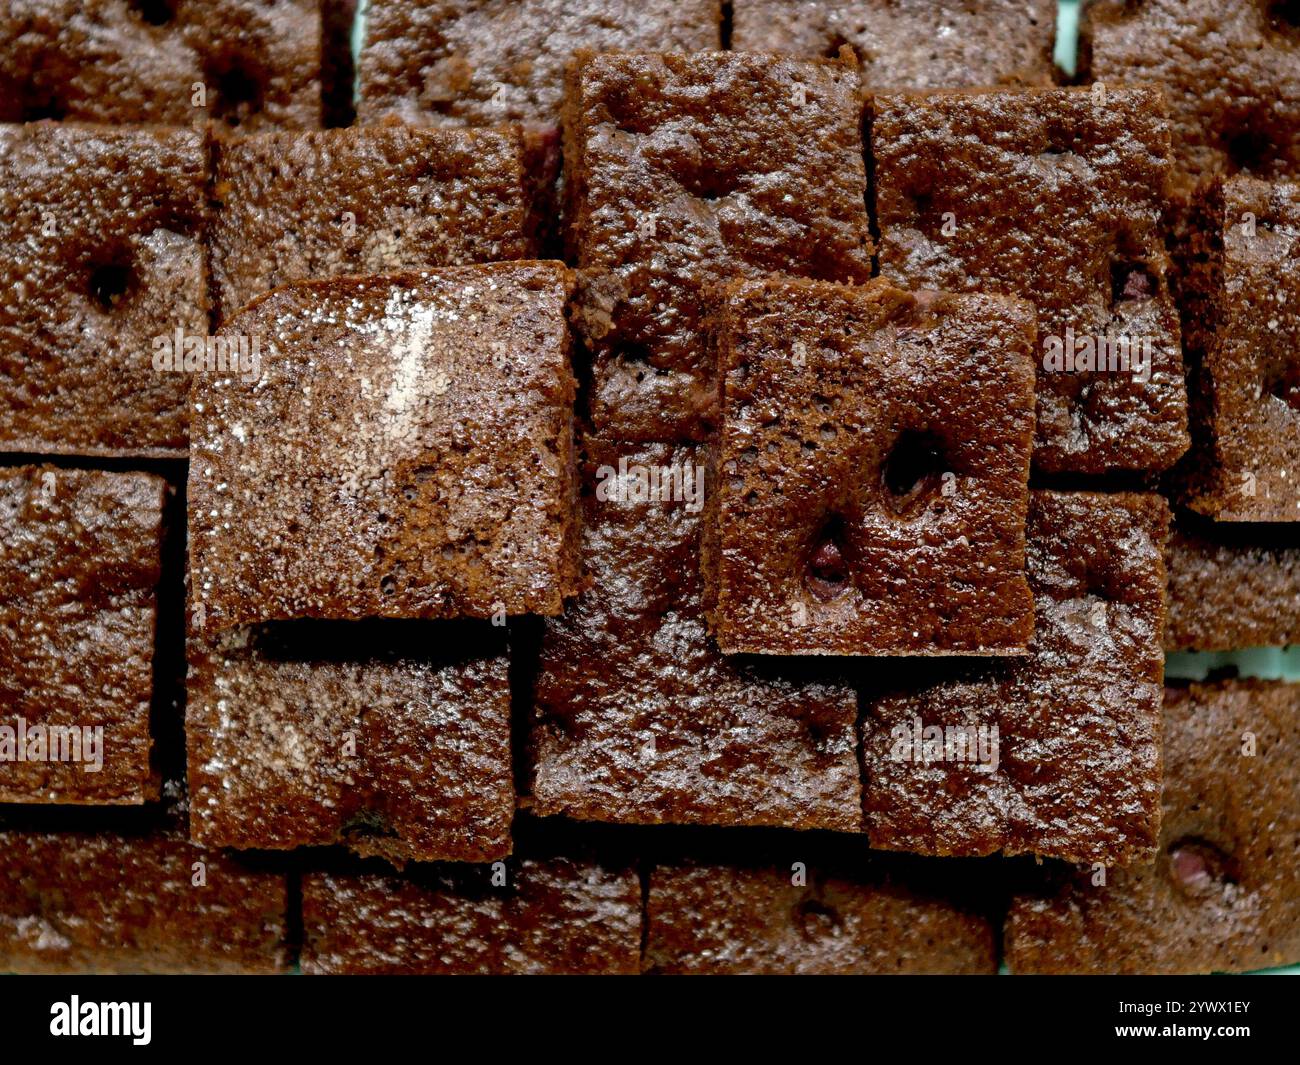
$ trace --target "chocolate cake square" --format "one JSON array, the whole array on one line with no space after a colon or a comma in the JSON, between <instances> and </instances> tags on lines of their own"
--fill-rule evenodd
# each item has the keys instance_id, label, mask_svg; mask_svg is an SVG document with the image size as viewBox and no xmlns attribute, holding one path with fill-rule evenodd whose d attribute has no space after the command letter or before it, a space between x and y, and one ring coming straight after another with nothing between
<instances>
[{"instance_id":1,"label":"chocolate cake square","mask_svg":"<svg viewBox=\"0 0 1300 1065\"><path fill-rule=\"evenodd\" d=\"M787 661L779 672L761 663L724 657L710 638L705 623L698 563L700 515L705 489L702 448L691 445L625 445L589 438L585 444L582 555L587 571L586 587L561 617L545 622L529 743L531 808L535 813L609 822L765 825L861 831L861 790L855 748L856 697L853 688L838 677Z\"/></svg>"},{"instance_id":2,"label":"chocolate cake square","mask_svg":"<svg viewBox=\"0 0 1300 1065\"><path fill-rule=\"evenodd\" d=\"M330 278L348 274L385 274L435 267L534 258L538 251L523 141L517 129L473 130L417 130L402 125L309 132L269 132L220 145L215 188L221 204L213 219L211 239L214 297L221 314L230 314L264 291L292 281Z\"/></svg>"},{"instance_id":3,"label":"chocolate cake square","mask_svg":"<svg viewBox=\"0 0 1300 1065\"><path fill-rule=\"evenodd\" d=\"M1165 650L1220 651L1300 643L1300 546L1284 527L1214 523L1182 520L1171 536L1166 556L1168 578Z\"/></svg>"},{"instance_id":4,"label":"chocolate cake square","mask_svg":"<svg viewBox=\"0 0 1300 1065\"><path fill-rule=\"evenodd\" d=\"M867 834L873 846L936 855L967 856L1027 853L1076 861L1124 864L1151 859L1158 833L1161 778L1160 716L1163 674L1162 636L1165 577L1163 554L1170 519L1167 505L1158 495L1031 491L1027 538L1027 573L1035 604L1035 628L1027 657L962 663L943 673L931 663L902 678L897 670L865 692L861 730Z\"/></svg>"},{"instance_id":5,"label":"chocolate cake square","mask_svg":"<svg viewBox=\"0 0 1300 1065\"><path fill-rule=\"evenodd\" d=\"M1182 277L1184 332L1188 357L1194 446L1180 470L1179 491L1188 506L1219 521L1292 522L1300 520L1300 360L1296 355L1300 334L1300 183L1271 183L1240 176L1207 185L1191 210L1190 235Z\"/></svg>"},{"instance_id":6,"label":"chocolate cake square","mask_svg":"<svg viewBox=\"0 0 1300 1065\"><path fill-rule=\"evenodd\" d=\"M201 134L182 130L82 128L41 123L27 126L0 126L0 288L10 295L0 305L0 451L105 456L178 456L186 450L186 380L183 374L154 369L160 338L207 334L207 302L201 238L205 208L206 157Z\"/></svg>"},{"instance_id":7,"label":"chocolate cake square","mask_svg":"<svg viewBox=\"0 0 1300 1065\"><path fill-rule=\"evenodd\" d=\"M968 0L960 4L935 3L931 0L733 0L731 47L738 51L793 53L806 56L834 55L843 46L851 47L861 66L863 88L871 90L915 90L1003 85L1052 85L1056 7L1054 0Z\"/></svg>"},{"instance_id":8,"label":"chocolate cake square","mask_svg":"<svg viewBox=\"0 0 1300 1065\"><path fill-rule=\"evenodd\" d=\"M570 274L559 263L519 262L400 275L300 283L275 290L227 321L222 334L261 346L253 372L196 374L189 500L191 573L198 624L216 631L234 625L291 618L442 617L557 613L577 582L571 431L574 383L569 366L565 310Z\"/></svg>"},{"instance_id":9,"label":"chocolate cake square","mask_svg":"<svg viewBox=\"0 0 1300 1065\"><path fill-rule=\"evenodd\" d=\"M1165 778L1160 846L1153 864L1107 872L1103 880L1094 869L1055 871L1061 883L1016 898L1006 923L1007 964L1015 973L1199 973L1252 970L1300 962L1300 867L1295 844L1300 835L1300 806L1296 802L1300 744L1300 686L1278 682L1234 680L1168 690L1165 702Z\"/></svg>"},{"instance_id":10,"label":"chocolate cake square","mask_svg":"<svg viewBox=\"0 0 1300 1065\"><path fill-rule=\"evenodd\" d=\"M499 630L455 630L418 623L283 623L234 629L193 642L186 714L192 837L205 845L268 850L343 843L362 856L378 855L392 862L446 860L484 861L508 856L515 797L511 775L509 662Z\"/></svg>"},{"instance_id":11,"label":"chocolate cake square","mask_svg":"<svg viewBox=\"0 0 1300 1065\"><path fill-rule=\"evenodd\" d=\"M1176 201L1185 202L1199 182L1216 173L1244 170L1263 176L1295 175L1300 167L1300 21L1293 6L1271 0L1145 0L1141 3L1100 0L1087 5L1082 25L1084 54L1091 79L1108 85L1147 83L1161 86L1169 102L1174 161L1173 186Z\"/></svg>"},{"instance_id":12,"label":"chocolate cake square","mask_svg":"<svg viewBox=\"0 0 1300 1065\"><path fill-rule=\"evenodd\" d=\"M321 124L321 0L132 0L8 0L0 9L0 120L14 122L48 119L117 124L200 125L210 120L229 128L316 128Z\"/></svg>"},{"instance_id":13,"label":"chocolate cake square","mask_svg":"<svg viewBox=\"0 0 1300 1065\"><path fill-rule=\"evenodd\" d=\"M656 865L649 874L645 970L666 975L784 975L993 974L997 968L993 926L987 915L953 897L952 891L918 889L885 862L828 869L799 859L803 849L791 845L792 860L784 866L693 861Z\"/></svg>"},{"instance_id":14,"label":"chocolate cake square","mask_svg":"<svg viewBox=\"0 0 1300 1065\"><path fill-rule=\"evenodd\" d=\"M570 259L579 268L578 323L592 352L591 416L597 431L616 439L645 440L705 439L716 413L716 389L703 331L704 294L713 284L778 272L832 281L865 281L871 274L872 245L866 209L860 97L853 63L707 51L694 54L585 56L570 71L565 108L565 186Z\"/></svg>"},{"instance_id":15,"label":"chocolate cake square","mask_svg":"<svg viewBox=\"0 0 1300 1065\"><path fill-rule=\"evenodd\" d=\"M1025 574L1025 524L1034 422L1035 310L1022 300L977 295L909 294L881 281L858 287L775 277L730 285L714 317L721 395L721 426L715 451L718 473L710 492L702 563L712 632L725 653L876 655L1020 653L1033 631L1033 604Z\"/></svg>"},{"instance_id":16,"label":"chocolate cake square","mask_svg":"<svg viewBox=\"0 0 1300 1065\"><path fill-rule=\"evenodd\" d=\"M157 797L159 784L150 762L157 587L160 579L165 481L153 474L29 467L0 469L0 696L0 802L34 803L138 804Z\"/></svg>"},{"instance_id":17,"label":"chocolate cake square","mask_svg":"<svg viewBox=\"0 0 1300 1065\"><path fill-rule=\"evenodd\" d=\"M1168 122L1159 89L1135 88L1092 93L1082 89L1045 89L877 96L871 133L882 275L904 287L1019 295L1037 304L1039 331L1035 469L1050 473L1104 474L1115 470L1162 470L1173 464L1188 447L1186 398L1177 313L1169 288L1170 266L1160 230L1170 164Z\"/></svg>"},{"instance_id":18,"label":"chocolate cake square","mask_svg":"<svg viewBox=\"0 0 1300 1065\"><path fill-rule=\"evenodd\" d=\"M369 0L364 19L364 35L358 62L357 115L363 123L392 115L410 124L477 125L516 120L537 127L556 127L561 109L565 65L577 51L696 51L719 48L720 0L645 0L632 9L615 0Z\"/></svg>"},{"instance_id":19,"label":"chocolate cake square","mask_svg":"<svg viewBox=\"0 0 1300 1065\"><path fill-rule=\"evenodd\" d=\"M311 872L304 875L302 887L304 938L301 966L306 974L400 974L487 975L634 974L639 970L642 920L640 879L632 866L608 865L590 860L547 856L481 866L415 866L402 878L370 872Z\"/></svg>"}]
</instances>

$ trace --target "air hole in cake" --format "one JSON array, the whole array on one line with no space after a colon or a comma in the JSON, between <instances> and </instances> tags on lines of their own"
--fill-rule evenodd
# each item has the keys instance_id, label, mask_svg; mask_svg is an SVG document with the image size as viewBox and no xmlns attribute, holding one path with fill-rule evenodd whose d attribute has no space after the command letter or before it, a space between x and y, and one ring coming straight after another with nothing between
<instances>
[{"instance_id":1,"label":"air hole in cake","mask_svg":"<svg viewBox=\"0 0 1300 1065\"><path fill-rule=\"evenodd\" d=\"M941 486L944 469L944 453L940 442L932 433L909 430L901 434L895 443L882 469L882 479L886 504L897 514L912 512L926 505Z\"/></svg>"},{"instance_id":2,"label":"air hole in cake","mask_svg":"<svg viewBox=\"0 0 1300 1065\"><path fill-rule=\"evenodd\" d=\"M842 519L832 517L815 540L806 565L806 583L811 594L819 600L828 601L842 594L849 586L850 568L846 557L845 532Z\"/></svg>"},{"instance_id":3,"label":"air hole in cake","mask_svg":"<svg viewBox=\"0 0 1300 1065\"><path fill-rule=\"evenodd\" d=\"M848 47L857 58L858 54L856 47L846 37L839 33L834 33L828 41L822 52L823 58L838 59L842 48Z\"/></svg>"},{"instance_id":4,"label":"air hole in cake","mask_svg":"<svg viewBox=\"0 0 1300 1065\"><path fill-rule=\"evenodd\" d=\"M1244 120L1237 131L1224 139L1224 149L1235 169L1247 171L1257 171L1266 170L1268 165L1277 156L1277 150L1271 138L1249 120Z\"/></svg>"},{"instance_id":5,"label":"air hole in cake","mask_svg":"<svg viewBox=\"0 0 1300 1065\"><path fill-rule=\"evenodd\" d=\"M1170 845L1167 852L1172 880L1180 888L1189 894L1200 895L1238 882L1233 872L1231 859L1217 847L1204 839L1193 837L1184 837Z\"/></svg>"},{"instance_id":6,"label":"air hole in cake","mask_svg":"<svg viewBox=\"0 0 1300 1065\"><path fill-rule=\"evenodd\" d=\"M1300 363L1293 363L1270 374L1266 380L1265 393L1283 401L1294 410L1300 411Z\"/></svg>"},{"instance_id":7,"label":"air hole in cake","mask_svg":"<svg viewBox=\"0 0 1300 1065\"><path fill-rule=\"evenodd\" d=\"M88 292L90 296L101 309L106 312L112 311L125 296L132 282L132 271L129 265L119 262L109 262L92 268L88 284Z\"/></svg>"},{"instance_id":8,"label":"air hole in cake","mask_svg":"<svg viewBox=\"0 0 1300 1065\"><path fill-rule=\"evenodd\" d=\"M345 838L362 838L395 837L397 834L384 816L380 812L369 810L362 810L352 815L342 827L341 835Z\"/></svg>"},{"instance_id":9,"label":"air hole in cake","mask_svg":"<svg viewBox=\"0 0 1300 1065\"><path fill-rule=\"evenodd\" d=\"M680 183L684 190L696 198L705 201L715 201L730 195L736 191L736 183L732 176L710 167L703 167L681 177Z\"/></svg>"},{"instance_id":10,"label":"air hole in cake","mask_svg":"<svg viewBox=\"0 0 1300 1065\"><path fill-rule=\"evenodd\" d=\"M837 935L843 924L843 919L835 908L818 899L804 899L796 907L796 924L802 933L810 939L828 935Z\"/></svg>"},{"instance_id":11,"label":"air hole in cake","mask_svg":"<svg viewBox=\"0 0 1300 1065\"><path fill-rule=\"evenodd\" d=\"M164 25L174 18L175 13L169 0L130 0L130 6L146 23L156 26Z\"/></svg>"},{"instance_id":12,"label":"air hole in cake","mask_svg":"<svg viewBox=\"0 0 1300 1065\"><path fill-rule=\"evenodd\" d=\"M1112 304L1151 299L1156 295L1158 282L1143 263L1123 260L1114 260L1110 266Z\"/></svg>"},{"instance_id":13,"label":"air hole in cake","mask_svg":"<svg viewBox=\"0 0 1300 1065\"><path fill-rule=\"evenodd\" d=\"M1273 0L1267 10L1267 17L1270 24L1274 29L1286 31L1300 29L1300 0Z\"/></svg>"},{"instance_id":14,"label":"air hole in cake","mask_svg":"<svg viewBox=\"0 0 1300 1065\"><path fill-rule=\"evenodd\" d=\"M207 74L207 82L209 89L209 110L213 116L233 126L244 124L262 109L266 78L255 62L243 56L225 56L217 59L210 67Z\"/></svg>"}]
</instances>

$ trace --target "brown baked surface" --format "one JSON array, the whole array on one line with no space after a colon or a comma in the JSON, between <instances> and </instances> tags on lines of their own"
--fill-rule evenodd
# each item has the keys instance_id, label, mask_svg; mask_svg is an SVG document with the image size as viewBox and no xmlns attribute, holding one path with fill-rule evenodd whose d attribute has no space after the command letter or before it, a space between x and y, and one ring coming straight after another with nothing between
<instances>
[{"instance_id":1,"label":"brown baked surface","mask_svg":"<svg viewBox=\"0 0 1300 1065\"><path fill-rule=\"evenodd\" d=\"M1182 269L1183 311L1195 445L1179 471L1181 496L1190 507L1219 521L1272 522L1300 520L1300 374L1295 355L1300 335L1300 188L1296 182L1271 183L1241 175L1205 185L1189 212L1189 237Z\"/></svg>"},{"instance_id":2,"label":"brown baked surface","mask_svg":"<svg viewBox=\"0 0 1300 1065\"><path fill-rule=\"evenodd\" d=\"M0 12L0 120L18 122L45 118L117 124L146 123L190 125L212 120L231 128L316 128L321 122L321 21L319 0L186 0L182 3L128 3L123 0L7 0ZM194 84L203 83L205 99L196 101Z\"/></svg>"},{"instance_id":3,"label":"brown baked surface","mask_svg":"<svg viewBox=\"0 0 1300 1065\"><path fill-rule=\"evenodd\" d=\"M1168 582L1165 650L1217 651L1300 643L1300 545L1282 526L1228 525L1180 520L1170 539L1166 555Z\"/></svg>"},{"instance_id":4,"label":"brown baked surface","mask_svg":"<svg viewBox=\"0 0 1300 1065\"><path fill-rule=\"evenodd\" d=\"M306 974L635 974L639 968L641 937L641 887L638 875L629 865L607 866L585 859L544 857L519 859L495 865L505 883L493 885L494 866L430 866L411 869L404 877L363 872L307 872L302 887L304 941L301 965Z\"/></svg>"},{"instance_id":5,"label":"brown baked surface","mask_svg":"<svg viewBox=\"0 0 1300 1065\"><path fill-rule=\"evenodd\" d=\"M704 53L583 56L571 67L564 116L568 250L580 276L577 323L593 350L590 414L596 430L613 438L636 440L705 439L716 412L716 387L703 340L704 295L714 283L783 272L827 280L866 281L871 275L871 250L856 68L852 63L736 53Z\"/></svg>"},{"instance_id":6,"label":"brown baked surface","mask_svg":"<svg viewBox=\"0 0 1300 1065\"><path fill-rule=\"evenodd\" d=\"M1148 83L1162 86L1170 106L1175 200L1186 200L1198 181L1217 173L1245 170L1264 176L1295 173L1300 166L1300 39L1296 32L1293 12L1270 0L1145 0L1138 4L1100 0L1086 6L1081 28L1091 79L1109 84Z\"/></svg>"},{"instance_id":7,"label":"brown baked surface","mask_svg":"<svg viewBox=\"0 0 1300 1065\"><path fill-rule=\"evenodd\" d=\"M0 971L68 975L132 973L274 973L288 970L288 886L286 873L189 843L178 787L168 784L163 805L127 811L76 811L76 818L42 816L16 809L5 810L0 822Z\"/></svg>"},{"instance_id":8,"label":"brown baked surface","mask_svg":"<svg viewBox=\"0 0 1300 1065\"><path fill-rule=\"evenodd\" d=\"M1121 470L1163 470L1188 447L1186 400L1177 312L1169 290L1169 263L1160 228L1170 164L1168 122L1158 89L1110 89L1101 103L1086 89L1056 89L876 96L871 133L881 274L903 287L1002 293L1027 297L1037 306L1039 331L1035 468L1043 472L1101 474ZM1152 350L1149 381L1130 369L1072 371L1047 367L1048 343L1071 346L1101 337L1148 341Z\"/></svg>"},{"instance_id":9,"label":"brown baked surface","mask_svg":"<svg viewBox=\"0 0 1300 1065\"><path fill-rule=\"evenodd\" d=\"M501 631L475 626L466 631L425 623L325 623L297 622L233 629L210 638L192 637L186 720L193 839L208 845L272 850L343 843L360 855L380 855L394 862L443 860L485 861L508 856L515 798L511 772L508 660Z\"/></svg>"},{"instance_id":10,"label":"brown baked surface","mask_svg":"<svg viewBox=\"0 0 1300 1065\"><path fill-rule=\"evenodd\" d=\"M586 568L585 589L560 618L548 619L542 642L528 747L530 803L534 812L600 821L784 826L861 831L861 793L854 738L857 699L849 684L793 667L778 674L761 662L723 657L706 631L698 566L700 512L686 499L641 502L608 497L622 461L630 477L652 469L703 472L700 446L627 445L591 439L585 442L582 555Z\"/></svg>"},{"instance_id":11,"label":"brown baked surface","mask_svg":"<svg viewBox=\"0 0 1300 1065\"><path fill-rule=\"evenodd\" d=\"M103 456L134 455L181 456L186 448L186 375L154 370L155 337L207 334L207 301L201 240L205 209L206 158L201 133L181 130L65 126L41 123L27 126L0 126L0 289L9 295L0 303L0 451Z\"/></svg>"},{"instance_id":12,"label":"brown baked surface","mask_svg":"<svg viewBox=\"0 0 1300 1065\"><path fill-rule=\"evenodd\" d=\"M574 394L564 310L570 274L558 263L520 262L381 277L305 282L275 290L226 322L225 335L261 336L261 375L196 374L189 489L190 557L194 602L210 632L238 624L291 618L440 617L560 612L562 597L576 591L577 566L572 495L571 423Z\"/></svg>"},{"instance_id":13,"label":"brown baked surface","mask_svg":"<svg viewBox=\"0 0 1300 1065\"><path fill-rule=\"evenodd\" d=\"M102 745L94 758L81 743L60 751L65 760L49 760L56 752L48 745L40 761L16 761L16 749L0 760L0 802L135 804L157 797L159 782L151 767L150 715L153 692L157 585L160 579L165 481L154 474L27 467L0 468L0 665L0 724L14 731L7 739L17 745L18 717L27 725L28 753L39 753L32 727L76 729L81 742L87 729L102 727ZM102 768L90 769L102 757Z\"/></svg>"},{"instance_id":14,"label":"brown baked surface","mask_svg":"<svg viewBox=\"0 0 1300 1065\"><path fill-rule=\"evenodd\" d=\"M523 140L517 129L471 130L418 130L397 125L310 132L269 132L220 144L215 180L219 208L215 213L210 237L214 302L222 315L232 313L263 292L289 282L347 275L385 274L447 266L536 258L538 250Z\"/></svg>"},{"instance_id":15,"label":"brown baked surface","mask_svg":"<svg viewBox=\"0 0 1300 1065\"><path fill-rule=\"evenodd\" d=\"M1055 0L967 0L961 4L937 3L933 0L733 0L731 47L738 51L793 53L806 56L833 56L843 45L851 47L861 66L863 88L870 90L914 90L1002 85L1052 85L1055 79L1053 64L1056 8Z\"/></svg>"},{"instance_id":16,"label":"brown baked surface","mask_svg":"<svg viewBox=\"0 0 1300 1065\"><path fill-rule=\"evenodd\" d=\"M863 697L862 750L867 833L873 846L939 855L1030 854L1120 864L1150 859L1159 829L1164 556L1169 520L1167 504L1158 495L1031 491L1027 538L1027 572L1037 615L1029 656L998 661L953 663L945 675L934 662L893 668ZM917 728L973 726L998 729L997 760L960 757L933 759L906 742Z\"/></svg>"},{"instance_id":17,"label":"brown baked surface","mask_svg":"<svg viewBox=\"0 0 1300 1065\"><path fill-rule=\"evenodd\" d=\"M720 3L716 0L642 0L634 5L612 0L371 0L358 69L357 119L364 123L391 115L411 124L457 125L520 121L536 127L553 127L559 123L565 67L576 52L669 51L689 52L719 47Z\"/></svg>"},{"instance_id":18,"label":"brown baked surface","mask_svg":"<svg viewBox=\"0 0 1300 1065\"><path fill-rule=\"evenodd\" d=\"M1106 884L1095 887L1091 868L1067 877L1057 894L1025 895L1015 900L1006 925L1007 965L1016 973L1190 973L1250 970L1300 962L1300 870L1293 859L1300 826L1296 779L1300 758L1300 686L1278 682L1234 680L1168 690L1165 705L1165 778L1160 848L1152 865L1106 871Z\"/></svg>"},{"instance_id":19,"label":"brown baked surface","mask_svg":"<svg viewBox=\"0 0 1300 1065\"><path fill-rule=\"evenodd\" d=\"M722 392L721 419L704 541L704 570L712 632L726 653L877 655L990 654L1023 652L1033 627L1033 605L1025 575L1025 523L1034 421L1035 311L1024 301L976 295L908 294L882 281L855 287L796 279L771 279L730 285L714 318Z\"/></svg>"}]
</instances>

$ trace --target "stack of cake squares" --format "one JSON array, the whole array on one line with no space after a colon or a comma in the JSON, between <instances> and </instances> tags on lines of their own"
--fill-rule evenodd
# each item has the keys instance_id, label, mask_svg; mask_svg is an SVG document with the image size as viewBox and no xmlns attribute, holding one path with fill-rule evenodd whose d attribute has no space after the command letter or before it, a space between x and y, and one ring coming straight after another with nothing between
<instances>
[{"instance_id":1,"label":"stack of cake squares","mask_svg":"<svg viewBox=\"0 0 1300 1065\"><path fill-rule=\"evenodd\" d=\"M1300 28L1265 0L1151 0L1091 5L1073 80L1054 64L1057 5L1049 0L733 0L586 0L6 1L0 17L0 693L0 971L455 973L1066 973L1247 971L1300 963L1300 685L1219 671L1197 682L1166 680L1166 654L1290 645L1300 628Z\"/></svg>"}]
</instances>

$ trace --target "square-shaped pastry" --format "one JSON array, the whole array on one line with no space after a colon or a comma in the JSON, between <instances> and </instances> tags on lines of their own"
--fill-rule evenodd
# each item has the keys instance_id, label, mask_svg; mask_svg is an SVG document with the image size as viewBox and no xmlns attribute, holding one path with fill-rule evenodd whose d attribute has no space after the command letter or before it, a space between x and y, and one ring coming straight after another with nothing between
<instances>
[{"instance_id":1,"label":"square-shaped pastry","mask_svg":"<svg viewBox=\"0 0 1300 1065\"><path fill-rule=\"evenodd\" d=\"M200 125L212 121L227 128L316 128L321 122L322 21L320 0L77 0L8 0L0 9L0 120L17 122L47 119L124 124Z\"/></svg>"},{"instance_id":2,"label":"square-shaped pastry","mask_svg":"<svg viewBox=\"0 0 1300 1065\"><path fill-rule=\"evenodd\" d=\"M1169 289L1170 265L1161 229L1170 164L1168 116L1159 90L1148 87L1091 92L1081 89L951 92L876 96L871 132L881 275L907 288L1011 294L1031 300L1037 307L1039 332L1035 469L1050 473L1102 474L1118 470L1164 470L1188 448L1187 407L1177 311Z\"/></svg>"},{"instance_id":3,"label":"square-shaped pastry","mask_svg":"<svg viewBox=\"0 0 1300 1065\"><path fill-rule=\"evenodd\" d=\"M733 0L731 47L738 51L793 53L806 56L832 55L843 46L851 47L861 65L863 88L870 90L916 91L929 89L1005 85L1053 85L1056 0L965 0L961 4L937 3L932 0Z\"/></svg>"},{"instance_id":4,"label":"square-shaped pastry","mask_svg":"<svg viewBox=\"0 0 1300 1065\"><path fill-rule=\"evenodd\" d=\"M1165 700L1165 774L1160 847L1151 865L1101 872L1094 867L1054 870L1012 903L1005 936L1008 966L1015 973L1200 973L1255 970L1300 962L1300 805L1296 802L1300 761L1300 685L1254 680L1229 681L1168 689Z\"/></svg>"},{"instance_id":5,"label":"square-shaped pastry","mask_svg":"<svg viewBox=\"0 0 1300 1065\"><path fill-rule=\"evenodd\" d=\"M525 149L519 129L463 130L424 130L390 125L311 132L268 132L219 143L214 187L220 204L211 226L213 296L220 315L230 315L258 294L288 282L348 275L382 274L436 267L535 258L539 250Z\"/></svg>"},{"instance_id":6,"label":"square-shaped pastry","mask_svg":"<svg viewBox=\"0 0 1300 1065\"><path fill-rule=\"evenodd\" d=\"M207 160L201 133L183 130L38 125L0 127L0 287L7 295L0 305L0 451L101 456L182 456L186 447L186 377L154 366L158 342L177 335L206 337L208 326L202 238L206 201Z\"/></svg>"},{"instance_id":7,"label":"square-shaped pastry","mask_svg":"<svg viewBox=\"0 0 1300 1065\"><path fill-rule=\"evenodd\" d=\"M530 807L539 815L564 815L574 819L647 824L767 825L861 832L861 789L855 743L856 693L844 679L787 661L779 672L762 663L724 657L708 634L703 613L698 547L703 500L707 492L702 451L698 445L625 445L589 437L584 443L583 558L587 570L585 588L560 617L547 620L542 641L528 749Z\"/></svg>"},{"instance_id":8,"label":"square-shaped pastry","mask_svg":"<svg viewBox=\"0 0 1300 1065\"><path fill-rule=\"evenodd\" d=\"M613 438L636 440L704 439L716 414L716 386L703 339L704 292L715 283L782 272L825 280L858 281L870 278L872 245L865 202L866 182L856 68L852 63L739 53L706 52L691 54L585 56L571 68L564 113L568 245L580 278L577 321L593 351L591 415L596 430Z\"/></svg>"},{"instance_id":9,"label":"square-shaped pastry","mask_svg":"<svg viewBox=\"0 0 1300 1065\"><path fill-rule=\"evenodd\" d=\"M1207 184L1192 207L1183 279L1184 319L1195 445L1183 465L1181 491L1188 506L1221 522L1300 522L1300 281L1300 184L1239 176Z\"/></svg>"},{"instance_id":10,"label":"square-shaped pastry","mask_svg":"<svg viewBox=\"0 0 1300 1065\"><path fill-rule=\"evenodd\" d=\"M1157 495L1031 491L1027 539L1027 572L1037 614L1028 656L994 661L915 665L909 674L896 668L866 689L861 731L867 833L872 846L946 856L1028 853L1071 860L1123 864L1148 861L1154 853L1160 820L1162 653L1165 577L1163 555L1170 518L1167 504Z\"/></svg>"},{"instance_id":11,"label":"square-shaped pastry","mask_svg":"<svg viewBox=\"0 0 1300 1065\"><path fill-rule=\"evenodd\" d=\"M138 804L158 796L159 780L151 767L151 707L153 698L157 588L160 577L166 483L161 477L144 473L17 467L0 470L0 629L0 803Z\"/></svg>"},{"instance_id":12,"label":"square-shaped pastry","mask_svg":"<svg viewBox=\"0 0 1300 1065\"><path fill-rule=\"evenodd\" d=\"M465 630L417 622L328 623L299 621L232 629L192 644L186 716L192 837L205 845L257 849L282 849L343 843L361 855L379 855L393 862L447 860L485 861L508 856L515 797L511 772L508 660L500 630L475 625Z\"/></svg>"},{"instance_id":13,"label":"square-shaped pastry","mask_svg":"<svg viewBox=\"0 0 1300 1065\"><path fill-rule=\"evenodd\" d=\"M703 564L712 631L724 653L875 655L1023 653L1033 628L1033 604L1025 574L1025 525L1034 423L1034 310L1022 300L978 295L909 294L881 281L859 286L781 278L732 284L721 300L713 322L721 391L721 425L715 449L716 475L708 497Z\"/></svg>"},{"instance_id":14,"label":"square-shaped pastry","mask_svg":"<svg viewBox=\"0 0 1300 1065\"><path fill-rule=\"evenodd\" d=\"M193 598L198 624L214 631L237 624L292 618L438 617L560 613L563 597L576 592L577 568L572 464L572 380L565 309L570 273L559 263L517 262L402 275L303 282L275 290L227 321L221 333L260 351L248 371L195 375L193 444L188 497Z\"/></svg>"},{"instance_id":15,"label":"square-shaped pastry","mask_svg":"<svg viewBox=\"0 0 1300 1065\"><path fill-rule=\"evenodd\" d=\"M622 0L387 0L372 0L366 5L358 63L357 116L364 123L392 116L414 125L478 125L517 120L537 129L557 126L562 102L565 66L579 49L595 52L662 51L692 52L720 47L720 0L644 0L631 10Z\"/></svg>"}]
</instances>

